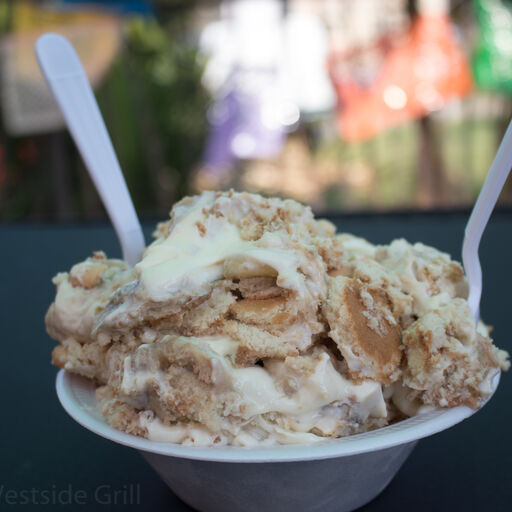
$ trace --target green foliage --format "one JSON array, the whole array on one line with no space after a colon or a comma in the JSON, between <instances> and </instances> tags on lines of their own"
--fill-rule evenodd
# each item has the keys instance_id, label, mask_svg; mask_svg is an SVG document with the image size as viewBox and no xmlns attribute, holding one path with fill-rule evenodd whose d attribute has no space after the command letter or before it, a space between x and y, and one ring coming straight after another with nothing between
<instances>
[{"instance_id":1,"label":"green foliage","mask_svg":"<svg viewBox=\"0 0 512 512\"><path fill-rule=\"evenodd\" d=\"M174 199L187 192L187 177L200 157L206 132L206 113L210 99L201 82L204 65L195 47L186 40L184 34L180 32L179 20L169 21L164 25L153 19L145 19L137 18L128 23L125 31L126 45L121 57L129 75L134 95L134 106L139 124L140 136L144 146L154 144L153 153L160 151L161 154L148 159L148 165L163 165L172 178ZM147 174L151 175L152 168Z\"/></svg>"},{"instance_id":2,"label":"green foliage","mask_svg":"<svg viewBox=\"0 0 512 512\"><path fill-rule=\"evenodd\" d=\"M201 157L207 125L206 114L211 99L201 83L204 65L194 44L186 36L186 12L180 12L168 21L139 17L126 20L121 49L96 93L97 99L115 148L136 207L141 214L150 213L165 217L174 202L188 192L189 176ZM64 130L56 135L44 135L29 137L6 137L0 133L0 164L4 161L8 176L0 187L0 218L9 219L37 217L65 220L76 218L96 218L103 215L102 207L69 135Z\"/></svg>"}]
</instances>

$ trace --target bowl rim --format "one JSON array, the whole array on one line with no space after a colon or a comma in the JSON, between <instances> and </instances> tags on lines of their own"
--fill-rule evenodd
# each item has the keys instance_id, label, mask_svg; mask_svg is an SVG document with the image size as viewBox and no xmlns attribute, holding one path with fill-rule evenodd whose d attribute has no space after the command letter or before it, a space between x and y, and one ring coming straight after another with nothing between
<instances>
[{"instance_id":1,"label":"bowl rim","mask_svg":"<svg viewBox=\"0 0 512 512\"><path fill-rule=\"evenodd\" d=\"M69 415L82 426L102 437L123 445L146 452L187 459L217 462L250 463L308 461L342 457L380 450L416 441L449 428L477 412L488 402L498 387L501 371L492 378L493 390L479 409L474 410L465 406L443 409L436 409L424 412L397 423L368 432L320 442L257 447L217 446L210 447L188 446L179 444L153 441L115 429L108 424L96 407L95 386L91 380L62 369L56 375L56 390L60 403Z\"/></svg>"}]
</instances>

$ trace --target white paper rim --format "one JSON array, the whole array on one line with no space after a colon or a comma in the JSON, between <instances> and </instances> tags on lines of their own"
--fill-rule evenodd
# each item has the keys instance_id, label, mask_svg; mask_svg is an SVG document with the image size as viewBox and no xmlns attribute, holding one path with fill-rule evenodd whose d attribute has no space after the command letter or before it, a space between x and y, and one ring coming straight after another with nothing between
<instances>
[{"instance_id":1,"label":"white paper rim","mask_svg":"<svg viewBox=\"0 0 512 512\"><path fill-rule=\"evenodd\" d=\"M444 430L460 422L478 411L464 406L447 409L439 409L417 415L400 422L369 432L336 439L307 444L295 444L266 447L235 447L231 446L213 447L203 447L185 446L178 444L152 441L114 429L106 421L96 407L96 400L92 381L60 369L57 375L56 384L57 394L61 404L68 414L85 428L107 439L126 446L147 452L180 458L220 462L249 463L306 461L342 457L380 450L418 440ZM493 391L485 403L489 400L499 384L500 372L493 379Z\"/></svg>"}]
</instances>

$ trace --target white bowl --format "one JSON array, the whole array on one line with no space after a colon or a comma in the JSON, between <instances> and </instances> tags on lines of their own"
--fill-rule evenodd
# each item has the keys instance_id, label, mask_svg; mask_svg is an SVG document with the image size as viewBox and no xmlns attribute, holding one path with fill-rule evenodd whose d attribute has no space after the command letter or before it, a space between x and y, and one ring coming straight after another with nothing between
<instances>
[{"instance_id":1,"label":"white bowl","mask_svg":"<svg viewBox=\"0 0 512 512\"><path fill-rule=\"evenodd\" d=\"M370 501L387 486L412 450L418 440L453 426L477 411L466 407L433 410L380 429L343 438L310 444L299 444L257 448L233 447L194 447L152 441L125 433L109 426L101 413L96 409L95 385L88 379L60 370L57 376L56 388L60 402L69 415L84 427L105 438L139 450L177 496L196 509L204 512L259 511L350 511ZM493 379L493 394L498 385L500 373Z\"/></svg>"}]
</instances>

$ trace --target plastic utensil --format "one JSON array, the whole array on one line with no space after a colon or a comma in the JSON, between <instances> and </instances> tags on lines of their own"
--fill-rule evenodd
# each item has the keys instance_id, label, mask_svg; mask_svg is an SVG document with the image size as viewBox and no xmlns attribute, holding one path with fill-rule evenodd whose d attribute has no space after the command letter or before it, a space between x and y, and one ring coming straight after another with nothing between
<instances>
[{"instance_id":1,"label":"plastic utensil","mask_svg":"<svg viewBox=\"0 0 512 512\"><path fill-rule=\"evenodd\" d=\"M463 263L469 284L469 293L468 302L477 323L479 319L479 312L482 289L482 273L478 253L479 246L482 235L502 189L512 166L512 120L507 129L473 209L465 230L465 234L462 251Z\"/></svg>"},{"instance_id":2,"label":"plastic utensil","mask_svg":"<svg viewBox=\"0 0 512 512\"><path fill-rule=\"evenodd\" d=\"M145 246L143 233L110 138L85 72L79 58L70 42L59 34L47 33L38 39L35 46L35 52L42 72L57 102L65 120L113 224L120 242L124 259L132 266L139 261Z\"/></svg>"}]
</instances>

